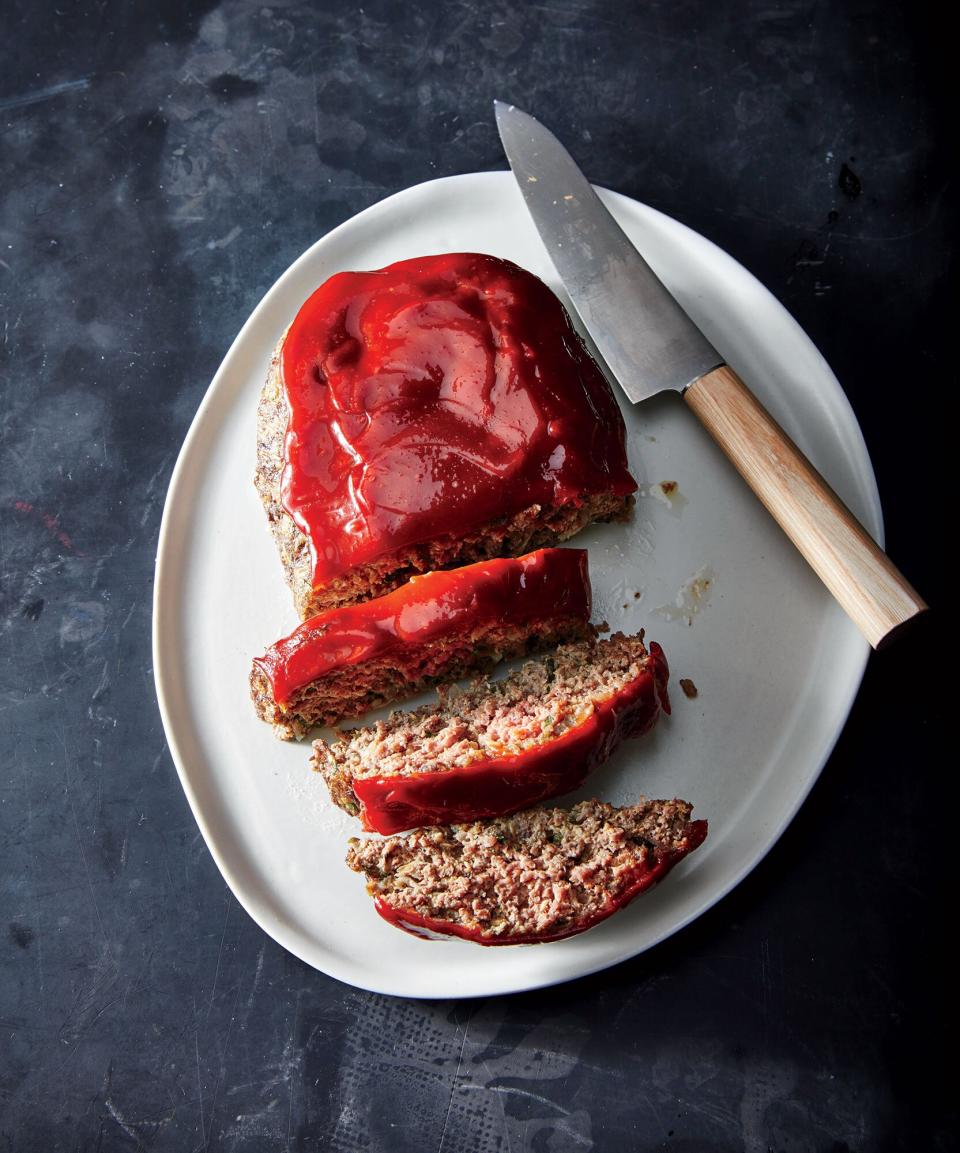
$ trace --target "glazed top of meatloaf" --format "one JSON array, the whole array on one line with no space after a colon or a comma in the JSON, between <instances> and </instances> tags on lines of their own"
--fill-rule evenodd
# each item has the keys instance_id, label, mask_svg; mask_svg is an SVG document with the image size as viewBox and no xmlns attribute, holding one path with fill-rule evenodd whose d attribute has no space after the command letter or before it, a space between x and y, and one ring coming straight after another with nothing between
<instances>
[{"instance_id":1,"label":"glazed top of meatloaf","mask_svg":"<svg viewBox=\"0 0 960 1153\"><path fill-rule=\"evenodd\" d=\"M548 547L521 557L485 561L452 570L432 572L415 577L392 593L360 604L327 610L308 620L253 662L269 679L276 703L286 704L298 690L335 669L371 661L400 646L424 645L450 637L469 636L478 626L519 627L532 634L539 622L573 618L588 622L592 607L586 550Z\"/></svg>"},{"instance_id":2,"label":"glazed top of meatloaf","mask_svg":"<svg viewBox=\"0 0 960 1153\"><path fill-rule=\"evenodd\" d=\"M405 260L377 271L340 273L327 280L303 305L281 344L280 373L289 409L282 488L282 503L312 546L315 585L356 566L445 533L467 531L535 505L563 505L600 492L626 496L637 488L626 463L624 422L609 385L572 326L562 304L539 279L508 261L480 254L449 254Z\"/></svg>"}]
</instances>

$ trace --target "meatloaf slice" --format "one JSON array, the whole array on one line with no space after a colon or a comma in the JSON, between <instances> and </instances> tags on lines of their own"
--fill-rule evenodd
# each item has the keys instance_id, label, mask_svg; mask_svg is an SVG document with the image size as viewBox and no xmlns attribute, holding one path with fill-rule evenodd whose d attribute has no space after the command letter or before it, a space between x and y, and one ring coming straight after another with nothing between
<instances>
[{"instance_id":1,"label":"meatloaf slice","mask_svg":"<svg viewBox=\"0 0 960 1153\"><path fill-rule=\"evenodd\" d=\"M571 549L546 549L518 558L502 558L454 570L424 574L384 597L316 615L255 660L251 674L251 692L257 712L284 739L300 738L314 725L331 724L416 693L428 686L490 669L501 659L525 655L547 645L593 636L589 622L591 600L586 551Z\"/></svg>"},{"instance_id":2,"label":"meatloaf slice","mask_svg":"<svg viewBox=\"0 0 960 1153\"><path fill-rule=\"evenodd\" d=\"M661 879L678 861L701 844L707 834L707 821L690 821L691 804L676 800L641 800L639 804L621 809L597 800L584 801L570 808L534 808L507 817L467 824L426 828L384 840L351 838L347 866L367 876L367 888L381 917L417 935L448 934L486 945L525 944L559 940L593 927Z\"/></svg>"},{"instance_id":3,"label":"meatloaf slice","mask_svg":"<svg viewBox=\"0 0 960 1153\"><path fill-rule=\"evenodd\" d=\"M522 553L566 540L591 522L625 519L637 485L628 471L623 419L609 386L552 292L529 272L493 256L466 253L415 258L375 271L338 273L318 288L301 308L275 351L258 406L255 487L261 497L299 615L304 620L325 609L384 595L417 573Z\"/></svg>"},{"instance_id":4,"label":"meatloaf slice","mask_svg":"<svg viewBox=\"0 0 960 1153\"><path fill-rule=\"evenodd\" d=\"M654 642L647 651L642 634L570 643L497 681L481 680L465 688L440 688L440 701L409 712L394 711L386 721L340 733L333 742L315 741L312 765L324 775L335 804L359 816L365 829L389 835L411 827L501 816L579 787L589 772L607 759L622 739L644 733L654 724L662 708L669 711L667 692L668 668L662 649Z\"/></svg>"}]
</instances>

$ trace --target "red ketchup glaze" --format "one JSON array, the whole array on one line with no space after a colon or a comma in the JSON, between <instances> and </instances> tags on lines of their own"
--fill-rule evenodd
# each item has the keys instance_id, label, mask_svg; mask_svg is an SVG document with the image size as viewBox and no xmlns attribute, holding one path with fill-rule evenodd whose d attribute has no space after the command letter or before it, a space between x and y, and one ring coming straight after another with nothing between
<instances>
[{"instance_id":1,"label":"red ketchup glaze","mask_svg":"<svg viewBox=\"0 0 960 1153\"><path fill-rule=\"evenodd\" d=\"M374 902L377 913L391 924L416 936L429 939L436 935L459 937L485 946L535 944L561 940L586 931L624 907L663 878L678 862L701 845L707 836L708 823L705 819L689 823L686 843L682 849L669 851L654 851L652 863L638 866L624 889L616 896L610 896L598 910L583 922L541 934L528 934L505 937L485 936L481 931L465 927L437 918L426 917L409 910L399 909L391 905L383 897L376 897Z\"/></svg>"},{"instance_id":2,"label":"red ketchup glaze","mask_svg":"<svg viewBox=\"0 0 960 1153\"><path fill-rule=\"evenodd\" d=\"M448 532L463 533L536 504L580 503L582 496L604 492L627 495L637 488L627 469L623 418L604 376L589 355L557 297L533 275L507 261L480 254L447 254L403 261L378 271L338 273L323 284L302 306L282 343L281 375L289 407L282 503L311 543L317 585L354 566Z\"/></svg>"},{"instance_id":3,"label":"red ketchup glaze","mask_svg":"<svg viewBox=\"0 0 960 1153\"><path fill-rule=\"evenodd\" d=\"M668 666L661 646L652 642L646 667L638 677L601 704L588 719L556 739L518 754L431 773L358 778L353 781L353 789L361 805L360 816L364 829L388 835L418 826L462 823L484 818L510 814L531 805L578 788L590 772L604 762L623 738L641 735L654 725L661 709L671 711L667 694Z\"/></svg>"},{"instance_id":4,"label":"red ketchup glaze","mask_svg":"<svg viewBox=\"0 0 960 1153\"><path fill-rule=\"evenodd\" d=\"M573 618L590 620L591 598L586 550L550 547L516 558L493 559L449 571L437 571L413 577L407 584L382 597L356 605L329 610L312 617L254 661L270 681L275 701L283 706L300 689L336 669L358 664L392 653L401 655L448 636L468 633L479 624L527 624Z\"/></svg>"}]
</instances>

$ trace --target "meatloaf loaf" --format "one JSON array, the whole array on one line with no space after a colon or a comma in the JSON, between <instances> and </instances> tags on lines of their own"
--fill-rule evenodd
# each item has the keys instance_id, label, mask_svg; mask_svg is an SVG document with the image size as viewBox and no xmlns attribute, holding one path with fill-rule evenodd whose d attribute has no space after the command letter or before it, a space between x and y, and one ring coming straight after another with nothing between
<instances>
[{"instance_id":1,"label":"meatloaf loaf","mask_svg":"<svg viewBox=\"0 0 960 1153\"><path fill-rule=\"evenodd\" d=\"M365 875L378 912L390 922L417 935L442 934L464 938L487 946L555 941L590 929L656 883L682 858L701 844L707 833L707 821L690 821L691 805L683 800L643 800L635 806L620 808L591 799L566 809L532 808L508 817L468 824L426 828L386 839L351 839L347 859L350 868Z\"/></svg>"},{"instance_id":2,"label":"meatloaf loaf","mask_svg":"<svg viewBox=\"0 0 960 1153\"><path fill-rule=\"evenodd\" d=\"M519 558L503 558L416 577L398 590L363 604L329 610L310 619L255 660L251 674L251 692L257 712L284 739L300 738L314 725L331 724L414 694L429 686L491 669L500 659L525 655L545 645L593 636L589 622L591 600L586 551L566 548L541 550Z\"/></svg>"},{"instance_id":3,"label":"meatloaf loaf","mask_svg":"<svg viewBox=\"0 0 960 1153\"><path fill-rule=\"evenodd\" d=\"M315 741L312 764L325 778L335 804L360 818L364 828L387 835L420 825L451 823L504 815L579 787L589 772L608 758L622 738L641 734L654 724L662 708L669 712L667 692L668 666L661 647L653 642L648 653L641 634L567 644L498 681L481 680L466 688L440 688L440 701L410 712L394 711L386 721L340 733L334 741Z\"/></svg>"},{"instance_id":4,"label":"meatloaf loaf","mask_svg":"<svg viewBox=\"0 0 960 1153\"><path fill-rule=\"evenodd\" d=\"M560 302L540 280L510 262L479 254L448 254L404 261L378 271L340 273L330 278L305 302L276 350L259 403L255 484L263 502L301 619L326 609L383 595L417 573L523 552L565 540L593 521L625 518L637 487L627 468L624 422L606 379L587 352Z\"/></svg>"}]
</instances>

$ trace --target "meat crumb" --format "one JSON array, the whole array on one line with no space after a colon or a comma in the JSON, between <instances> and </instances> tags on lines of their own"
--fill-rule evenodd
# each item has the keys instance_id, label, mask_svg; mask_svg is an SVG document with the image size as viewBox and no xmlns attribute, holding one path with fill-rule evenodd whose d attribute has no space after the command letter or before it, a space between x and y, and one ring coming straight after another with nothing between
<instances>
[{"instance_id":1,"label":"meat crumb","mask_svg":"<svg viewBox=\"0 0 960 1153\"><path fill-rule=\"evenodd\" d=\"M386 918L402 925L405 912L425 919L425 927L435 932L457 934L484 944L523 943L567 937L591 927L630 901L644 886L636 881L653 868L663 872L702 841L706 827L690 820L692 805L682 800L640 800L637 805L621 808L590 799L569 808L534 807L499 819L417 829L407 834L386 839L350 838L347 865L366 876L368 889Z\"/></svg>"},{"instance_id":2,"label":"meat crumb","mask_svg":"<svg viewBox=\"0 0 960 1153\"><path fill-rule=\"evenodd\" d=\"M682 678L678 681L685 696L689 699L694 699L698 697L698 690L694 682L688 678Z\"/></svg>"}]
</instances>

